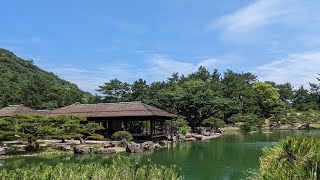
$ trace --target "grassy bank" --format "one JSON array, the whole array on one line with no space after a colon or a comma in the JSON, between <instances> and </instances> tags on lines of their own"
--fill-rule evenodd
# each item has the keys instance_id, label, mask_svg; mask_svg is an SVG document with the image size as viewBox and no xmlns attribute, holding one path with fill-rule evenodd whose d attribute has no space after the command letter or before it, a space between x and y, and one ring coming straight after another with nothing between
<instances>
[{"instance_id":1,"label":"grassy bank","mask_svg":"<svg viewBox=\"0 0 320 180\"><path fill-rule=\"evenodd\" d=\"M160 179L167 180L174 180L181 179L180 174L180 170L175 166L167 166L157 165L151 162L149 162L145 165L140 164L138 161L129 159L128 157L120 156L114 159L110 165L104 165L96 163L92 163L84 165L82 164L66 164L60 163L55 166L41 164L36 166L28 166L12 170L8 170L4 169L0 170L0 180L13 180L17 179L30 180L36 179L43 180L57 179L70 180L85 180L89 179L94 180L100 180L105 179L112 180L116 180L120 179L125 180L134 180L141 179L156 180Z\"/></svg>"}]
</instances>

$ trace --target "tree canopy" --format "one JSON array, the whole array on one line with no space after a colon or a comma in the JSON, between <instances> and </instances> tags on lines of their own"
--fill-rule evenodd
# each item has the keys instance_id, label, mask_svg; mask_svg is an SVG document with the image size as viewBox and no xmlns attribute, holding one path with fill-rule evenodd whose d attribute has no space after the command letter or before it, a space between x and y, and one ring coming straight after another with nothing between
<instances>
[{"instance_id":1,"label":"tree canopy","mask_svg":"<svg viewBox=\"0 0 320 180\"><path fill-rule=\"evenodd\" d=\"M74 84L61 79L57 76L50 72L47 72L34 65L32 60L24 60L18 57L11 52L0 48L0 108L3 107L14 104L23 104L32 108L39 109L52 109L69 105L75 102L81 102L87 100L92 99L92 95L81 90Z\"/></svg>"}]
</instances>

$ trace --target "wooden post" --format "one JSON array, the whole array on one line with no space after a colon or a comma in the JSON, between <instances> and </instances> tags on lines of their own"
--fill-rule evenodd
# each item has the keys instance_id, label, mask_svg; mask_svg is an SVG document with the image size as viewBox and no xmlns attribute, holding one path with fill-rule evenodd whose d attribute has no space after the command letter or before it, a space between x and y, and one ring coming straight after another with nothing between
<instances>
[{"instance_id":1,"label":"wooden post","mask_svg":"<svg viewBox=\"0 0 320 180\"><path fill-rule=\"evenodd\" d=\"M154 123L152 119L150 121L150 127L151 139L153 135Z\"/></svg>"}]
</instances>

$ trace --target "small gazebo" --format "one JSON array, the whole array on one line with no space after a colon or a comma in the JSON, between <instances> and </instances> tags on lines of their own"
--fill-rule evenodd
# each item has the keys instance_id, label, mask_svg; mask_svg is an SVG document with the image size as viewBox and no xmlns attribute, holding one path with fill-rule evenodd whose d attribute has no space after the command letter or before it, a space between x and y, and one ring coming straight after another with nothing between
<instances>
[{"instance_id":1,"label":"small gazebo","mask_svg":"<svg viewBox=\"0 0 320 180\"><path fill-rule=\"evenodd\" d=\"M156 138L165 136L171 133L171 129L170 124L166 123L166 120L172 120L177 116L167 112L158 108L145 104L141 102L122 102L118 103L109 103L87 104L75 103L71 105L54 110L49 112L47 116L52 117L59 115L78 115L86 117L88 122L93 121L101 124L105 129L100 132L103 135L108 136L112 134L117 131L125 130L131 133L134 137L139 138Z\"/></svg>"}]
</instances>

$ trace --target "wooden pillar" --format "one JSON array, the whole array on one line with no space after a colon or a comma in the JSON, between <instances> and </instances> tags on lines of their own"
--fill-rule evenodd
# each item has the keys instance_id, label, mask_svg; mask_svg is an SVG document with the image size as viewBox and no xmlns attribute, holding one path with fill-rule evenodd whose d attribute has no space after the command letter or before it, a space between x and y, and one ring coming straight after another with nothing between
<instances>
[{"instance_id":1,"label":"wooden pillar","mask_svg":"<svg viewBox=\"0 0 320 180\"><path fill-rule=\"evenodd\" d=\"M151 118L150 123L150 132L151 138L153 136L154 124L154 122Z\"/></svg>"}]
</instances>

